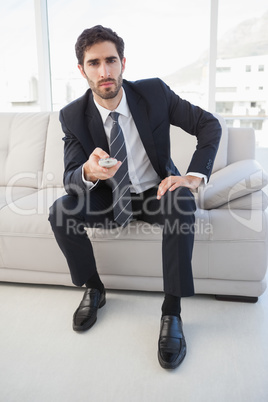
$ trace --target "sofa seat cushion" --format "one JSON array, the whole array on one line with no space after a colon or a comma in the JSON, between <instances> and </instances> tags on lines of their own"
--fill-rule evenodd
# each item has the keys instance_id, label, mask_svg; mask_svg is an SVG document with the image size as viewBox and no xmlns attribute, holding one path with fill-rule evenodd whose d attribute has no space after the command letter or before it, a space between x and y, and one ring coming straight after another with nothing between
<instances>
[{"instance_id":1,"label":"sofa seat cushion","mask_svg":"<svg viewBox=\"0 0 268 402\"><path fill-rule=\"evenodd\" d=\"M19 199L32 194L36 192L37 190L32 188L26 187L11 187L1 186L0 189L0 210L7 205L12 203L18 200Z\"/></svg>"},{"instance_id":2,"label":"sofa seat cushion","mask_svg":"<svg viewBox=\"0 0 268 402\"><path fill-rule=\"evenodd\" d=\"M162 239L162 228L160 225L156 224L151 225L151 224L141 221L133 221L126 228L119 227L111 229L93 228L88 228L87 231L90 238L95 241L110 241L114 240L129 241L148 242ZM211 227L209 219L209 211L197 209L195 214L196 220L194 228L195 232L195 240L209 240L210 236ZM178 230L178 226L175 222L171 230ZM186 228L181 229L186 231Z\"/></svg>"},{"instance_id":3,"label":"sofa seat cushion","mask_svg":"<svg viewBox=\"0 0 268 402\"><path fill-rule=\"evenodd\" d=\"M240 280L241 276L247 280L262 280L266 271L266 243L267 217L266 213L260 210L252 211L250 217L248 211L238 210L234 213L227 209L219 209L211 211L197 209L196 213L195 240L193 255L193 272L195 278L204 279L208 278L221 279L223 275L225 280ZM119 228L114 230L88 229L88 234L92 240L96 261L101 275L123 275L151 277L162 277L162 257L161 252L162 230L160 226L154 226L137 220L124 229ZM226 254L227 249L233 251ZM256 265L255 270L251 268Z\"/></svg>"},{"instance_id":4,"label":"sofa seat cushion","mask_svg":"<svg viewBox=\"0 0 268 402\"><path fill-rule=\"evenodd\" d=\"M196 218L195 229L195 241L205 242L206 241L226 241L230 242L235 241L264 241L266 237L267 226L266 217L266 213L261 210L233 210L222 208L211 210L203 210L198 208L195 214ZM124 242L150 242L161 241L162 237L162 227L159 225L151 225L142 221L134 221L124 228L119 227L114 229L90 228L87 229L88 236L95 242L121 241ZM178 227L174 225L174 231Z\"/></svg>"},{"instance_id":5,"label":"sofa seat cushion","mask_svg":"<svg viewBox=\"0 0 268 402\"><path fill-rule=\"evenodd\" d=\"M154 277L162 278L162 227L159 225L151 225L142 221L136 221L131 223L125 228L115 228L114 230L96 229L87 229L88 235L91 239L97 264L100 274L107 275ZM209 241L212 229L209 220L209 211L196 210L196 219L195 230L196 234L195 238L200 240ZM204 263L197 265L197 269L195 273L199 278L207 275L207 250L200 248L199 257ZM205 267L205 271L203 274L203 267ZM173 229L176 230L176 225Z\"/></svg>"},{"instance_id":6,"label":"sofa seat cushion","mask_svg":"<svg viewBox=\"0 0 268 402\"><path fill-rule=\"evenodd\" d=\"M48 188L33 192L33 193L17 199L4 207L0 211L0 235L7 234L10 236L14 236L18 235L23 236L31 235L32 237L43 235L51 235L52 233L48 219L49 208L56 199L63 195L64 191L63 188Z\"/></svg>"},{"instance_id":7,"label":"sofa seat cushion","mask_svg":"<svg viewBox=\"0 0 268 402\"><path fill-rule=\"evenodd\" d=\"M236 242L263 242L266 240L267 226L267 214L265 211L257 210L246 210L220 209L210 210L210 222L212 226L211 239L213 241L217 241Z\"/></svg>"},{"instance_id":8,"label":"sofa seat cushion","mask_svg":"<svg viewBox=\"0 0 268 402\"><path fill-rule=\"evenodd\" d=\"M260 190L231 201L225 204L220 206L220 209L229 209L234 210L238 209L243 210L260 210L264 211L268 206L268 197L266 193L263 192L265 191Z\"/></svg>"},{"instance_id":9,"label":"sofa seat cushion","mask_svg":"<svg viewBox=\"0 0 268 402\"><path fill-rule=\"evenodd\" d=\"M48 218L48 214L49 208L55 199L63 195L63 189L55 188L47 188L33 193L18 199L9 205L4 206L0 211L0 267L19 270L32 271L34 277L34 272L68 273L68 268L66 261L55 240Z\"/></svg>"}]
</instances>

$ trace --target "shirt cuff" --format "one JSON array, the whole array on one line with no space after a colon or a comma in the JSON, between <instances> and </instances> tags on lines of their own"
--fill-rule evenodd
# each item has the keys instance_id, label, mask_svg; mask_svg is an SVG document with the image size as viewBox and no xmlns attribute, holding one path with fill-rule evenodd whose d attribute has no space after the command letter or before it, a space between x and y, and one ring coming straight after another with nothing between
<instances>
[{"instance_id":1,"label":"shirt cuff","mask_svg":"<svg viewBox=\"0 0 268 402\"><path fill-rule=\"evenodd\" d=\"M208 181L208 179L206 175L200 173L192 172L188 172L186 175L186 176L189 175L201 178L205 179L204 180L204 184L206 185Z\"/></svg>"},{"instance_id":2,"label":"shirt cuff","mask_svg":"<svg viewBox=\"0 0 268 402\"><path fill-rule=\"evenodd\" d=\"M84 167L82 167L82 180L83 182L86 186L88 190L90 190L94 188L97 184L99 180L95 183L91 182L92 181L87 181L84 176Z\"/></svg>"}]
</instances>

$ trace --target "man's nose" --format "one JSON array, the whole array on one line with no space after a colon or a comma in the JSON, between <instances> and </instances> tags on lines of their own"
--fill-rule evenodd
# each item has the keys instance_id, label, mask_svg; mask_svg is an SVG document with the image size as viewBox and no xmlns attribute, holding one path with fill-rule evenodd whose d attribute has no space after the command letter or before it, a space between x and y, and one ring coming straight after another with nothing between
<instances>
[{"instance_id":1,"label":"man's nose","mask_svg":"<svg viewBox=\"0 0 268 402\"><path fill-rule=\"evenodd\" d=\"M107 64L106 63L102 63L104 64L101 64L100 69L100 76L103 78L109 77L110 75L109 68Z\"/></svg>"}]
</instances>

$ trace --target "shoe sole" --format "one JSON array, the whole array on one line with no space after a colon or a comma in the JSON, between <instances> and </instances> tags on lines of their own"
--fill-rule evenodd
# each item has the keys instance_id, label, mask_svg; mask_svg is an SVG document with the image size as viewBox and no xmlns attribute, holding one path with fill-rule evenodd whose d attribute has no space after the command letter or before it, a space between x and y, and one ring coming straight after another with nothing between
<instances>
[{"instance_id":1,"label":"shoe sole","mask_svg":"<svg viewBox=\"0 0 268 402\"><path fill-rule=\"evenodd\" d=\"M75 326L73 323L73 330L77 332L82 332L89 329L95 324L97 320L97 315L96 318L93 322L87 323L86 323L82 326ZM98 308L99 309L103 307L106 303L106 297L100 304Z\"/></svg>"}]
</instances>

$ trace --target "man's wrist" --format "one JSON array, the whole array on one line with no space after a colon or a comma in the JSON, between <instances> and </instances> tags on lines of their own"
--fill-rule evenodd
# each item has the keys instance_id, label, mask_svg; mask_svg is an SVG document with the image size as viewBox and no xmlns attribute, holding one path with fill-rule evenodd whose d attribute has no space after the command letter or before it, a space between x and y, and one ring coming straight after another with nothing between
<instances>
[{"instance_id":1,"label":"man's wrist","mask_svg":"<svg viewBox=\"0 0 268 402\"><path fill-rule=\"evenodd\" d=\"M204 184L207 184L208 180L208 177L205 175L201 173L195 172L189 172L185 175L188 176L192 176L197 177L203 179Z\"/></svg>"},{"instance_id":2,"label":"man's wrist","mask_svg":"<svg viewBox=\"0 0 268 402\"><path fill-rule=\"evenodd\" d=\"M82 180L83 182L87 187L89 189L93 188L98 182L98 180L94 181L90 180L89 181L87 175L85 173L84 168L84 164L82 167Z\"/></svg>"},{"instance_id":3,"label":"man's wrist","mask_svg":"<svg viewBox=\"0 0 268 402\"><path fill-rule=\"evenodd\" d=\"M93 183L93 184L97 182L98 180L95 175L91 174L85 167L85 163L82 167L82 176L84 181L88 182Z\"/></svg>"}]
</instances>

